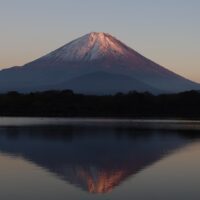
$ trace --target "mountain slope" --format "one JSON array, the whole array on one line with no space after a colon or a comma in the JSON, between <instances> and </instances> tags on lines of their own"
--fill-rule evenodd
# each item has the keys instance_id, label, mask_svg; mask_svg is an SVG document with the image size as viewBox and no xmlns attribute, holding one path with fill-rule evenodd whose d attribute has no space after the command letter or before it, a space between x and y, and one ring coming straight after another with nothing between
<instances>
[{"instance_id":1,"label":"mountain slope","mask_svg":"<svg viewBox=\"0 0 200 200\"><path fill-rule=\"evenodd\" d=\"M101 94L112 94L116 93L120 91L127 92L136 90L141 92L150 91L154 93L159 93L159 90L156 89L144 83L130 77L126 75L113 74L105 72L99 71L98 72L90 73L73 79L63 83L56 86L55 87L54 89L63 89L68 88L74 91L76 91L80 93Z\"/></svg>"},{"instance_id":2,"label":"mountain slope","mask_svg":"<svg viewBox=\"0 0 200 200\"><path fill-rule=\"evenodd\" d=\"M101 93L126 92L129 90L156 92L177 92L194 89L200 89L200 85L184 78L170 71L146 58L124 44L109 34L101 33L90 33L69 43L58 49L40 58L21 67L16 67L0 71L0 91L3 92L10 90L15 90L24 92L56 88L59 89L68 89L72 88L76 91L82 91L85 93ZM102 77L102 73L106 76L106 80ZM126 81L122 80L125 76Z\"/></svg>"}]
</instances>

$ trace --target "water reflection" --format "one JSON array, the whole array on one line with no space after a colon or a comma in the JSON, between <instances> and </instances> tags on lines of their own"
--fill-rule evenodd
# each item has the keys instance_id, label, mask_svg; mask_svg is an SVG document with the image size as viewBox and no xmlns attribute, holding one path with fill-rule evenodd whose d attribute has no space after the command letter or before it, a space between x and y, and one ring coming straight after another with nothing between
<instances>
[{"instance_id":1,"label":"water reflection","mask_svg":"<svg viewBox=\"0 0 200 200\"><path fill-rule=\"evenodd\" d=\"M121 184L126 180L171 153L193 141L196 139L196 132L176 132L142 131L138 131L130 129L116 128L75 127L65 126L54 126L50 127L5 127L0 129L0 151L15 157L19 156L24 158L52 173L61 179L91 193L108 193Z\"/></svg>"}]
</instances>

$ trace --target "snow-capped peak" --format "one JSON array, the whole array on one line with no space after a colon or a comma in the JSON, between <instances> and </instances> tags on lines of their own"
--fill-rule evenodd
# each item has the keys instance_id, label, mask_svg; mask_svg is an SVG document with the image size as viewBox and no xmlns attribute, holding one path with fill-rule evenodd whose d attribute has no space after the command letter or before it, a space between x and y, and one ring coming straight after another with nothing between
<instances>
[{"instance_id":1,"label":"snow-capped peak","mask_svg":"<svg viewBox=\"0 0 200 200\"><path fill-rule=\"evenodd\" d=\"M90 61L100 59L104 57L105 56L112 56L116 57L124 55L126 55L127 51L127 50L122 44L122 43L115 38L109 34L101 32L92 32L90 33L85 35L69 43L55 51L45 56L46 59L54 57L58 60L67 61Z\"/></svg>"}]
</instances>

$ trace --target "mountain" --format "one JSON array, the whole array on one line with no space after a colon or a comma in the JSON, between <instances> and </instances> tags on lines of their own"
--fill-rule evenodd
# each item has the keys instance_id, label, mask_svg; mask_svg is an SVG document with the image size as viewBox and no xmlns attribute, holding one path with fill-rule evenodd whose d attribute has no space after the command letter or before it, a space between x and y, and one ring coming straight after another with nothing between
<instances>
[{"instance_id":1,"label":"mountain","mask_svg":"<svg viewBox=\"0 0 200 200\"><path fill-rule=\"evenodd\" d=\"M146 58L124 44L114 37L109 34L92 32L71 42L56 50L38 59L23 66L6 69L0 71L0 92L4 92L14 90L22 92L38 91L56 89L71 89L77 92L89 94L112 94L118 92L127 92L133 90L141 92L148 91L154 93L160 93L179 92L189 90L200 90L200 84L196 83L178 75L157 64Z\"/></svg>"}]
</instances>

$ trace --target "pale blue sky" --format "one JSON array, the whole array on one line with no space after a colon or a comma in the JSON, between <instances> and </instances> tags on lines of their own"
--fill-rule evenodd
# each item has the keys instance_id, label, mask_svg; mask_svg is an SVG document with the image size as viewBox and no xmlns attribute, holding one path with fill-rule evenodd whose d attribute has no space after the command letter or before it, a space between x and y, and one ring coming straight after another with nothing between
<instances>
[{"instance_id":1,"label":"pale blue sky","mask_svg":"<svg viewBox=\"0 0 200 200\"><path fill-rule=\"evenodd\" d=\"M115 36L145 56L170 69L193 80L200 82L200 0L194 0L187 1L179 0L100 0L19 0L0 0L0 68L9 67L16 65L21 65L37 58L55 49L72 40L89 32L94 31L107 32Z\"/></svg>"}]
</instances>

